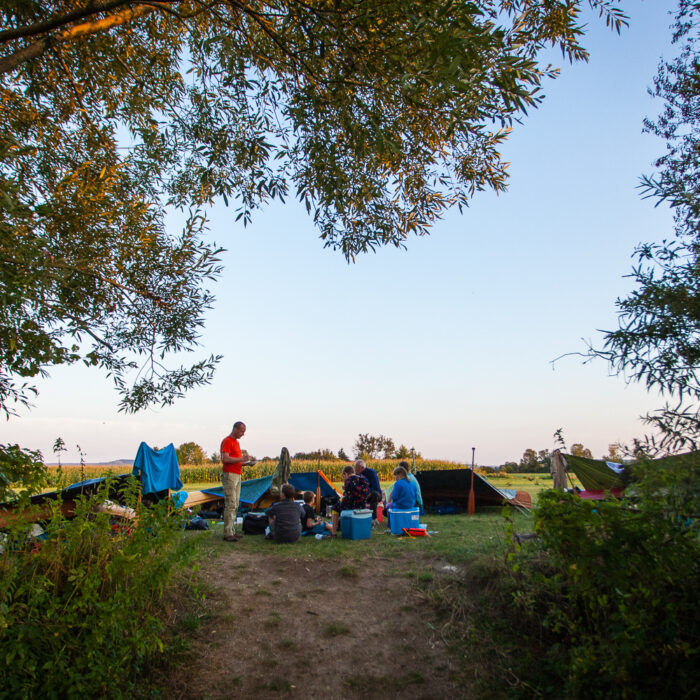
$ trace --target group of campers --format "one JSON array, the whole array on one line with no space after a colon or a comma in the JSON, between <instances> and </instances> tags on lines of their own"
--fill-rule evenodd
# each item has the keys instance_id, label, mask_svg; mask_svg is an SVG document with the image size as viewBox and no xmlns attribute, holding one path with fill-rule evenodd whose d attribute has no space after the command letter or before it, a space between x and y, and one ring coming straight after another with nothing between
<instances>
[{"instance_id":1,"label":"group of campers","mask_svg":"<svg viewBox=\"0 0 700 700\"><path fill-rule=\"evenodd\" d=\"M391 509L402 510L422 506L420 488L416 479L410 472L408 462L400 462L393 473L395 482L387 497L382 491L376 471L366 466L364 460L357 460L354 466L347 465L342 471L343 489L343 496L332 508L332 519L330 523L317 516L314 509L316 495L309 491L303 492L303 503L301 507L295 500L295 488L289 483L282 485L283 499L272 504L267 511L270 528L270 537L279 543L294 543L304 535L317 535L335 537L339 529L340 515L343 511L369 508L372 512L373 527L377 525L379 507L387 514L387 528Z\"/></svg>"},{"instance_id":2,"label":"group of campers","mask_svg":"<svg viewBox=\"0 0 700 700\"><path fill-rule=\"evenodd\" d=\"M387 514L387 525L389 517L389 509L406 509L423 506L420 488L414 475L410 474L408 462L401 461L394 471L395 483L391 492L385 497L376 471L368 467L362 459L358 459L353 466L348 465L342 471L343 489L342 499L333 506L331 524L324 521L314 513L315 497L311 491L304 492L302 506L295 502L295 489L290 483L284 483L281 488L282 499L274 503L267 511L271 537L278 542L295 542L304 534L320 534L335 537L339 529L341 511L368 508L372 510L373 526L377 524L379 504ZM255 460L242 453L239 441L246 433L246 425L241 421L236 421L230 434L221 443L222 479L225 500L223 540L236 543L241 538L235 531L235 522L240 496L242 466L255 464Z\"/></svg>"}]
</instances>

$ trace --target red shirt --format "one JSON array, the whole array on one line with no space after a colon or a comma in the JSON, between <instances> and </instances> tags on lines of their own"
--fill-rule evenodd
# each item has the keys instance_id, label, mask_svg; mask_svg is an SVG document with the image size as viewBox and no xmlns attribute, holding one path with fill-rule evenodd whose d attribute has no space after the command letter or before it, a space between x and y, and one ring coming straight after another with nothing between
<instances>
[{"instance_id":1,"label":"red shirt","mask_svg":"<svg viewBox=\"0 0 700 700\"><path fill-rule=\"evenodd\" d=\"M242 458L242 452L238 440L229 435L222 441L220 450L222 457L225 454L232 458ZM234 464L223 463L223 472L230 473L241 474L242 470L242 462Z\"/></svg>"}]
</instances>

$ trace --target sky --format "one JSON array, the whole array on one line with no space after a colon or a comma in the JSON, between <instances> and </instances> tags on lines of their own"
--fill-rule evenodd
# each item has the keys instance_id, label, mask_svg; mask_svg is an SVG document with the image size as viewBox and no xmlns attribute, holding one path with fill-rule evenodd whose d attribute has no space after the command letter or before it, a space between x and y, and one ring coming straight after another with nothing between
<instances>
[{"instance_id":1,"label":"sky","mask_svg":"<svg viewBox=\"0 0 700 700\"><path fill-rule=\"evenodd\" d=\"M340 253L324 249L310 218L293 200L258 211L248 229L235 222L233 210L218 204L211 212L211 238L226 248L224 273L213 289L218 300L206 319L199 356L224 354L211 385L194 390L174 405L127 415L117 412L118 397L109 380L95 370L79 366L52 368L49 379L40 381L35 407L0 425L0 441L41 450L47 463L56 460L51 448L58 436L66 443L63 463L79 461L78 444L87 463L133 458L142 439L154 447L193 441L212 454L238 419L248 426L241 445L258 458L323 448L350 453L359 433L382 434L431 458L469 463L474 446L477 464L494 465L521 458L525 449L554 449L553 432L561 427L567 446L580 441L600 459L612 442L628 443L646 431L638 417L662 405L660 397L611 373L603 361L584 364L574 353L585 351L587 341L601 346L601 330L616 327L615 299L631 291L632 253L637 243L660 240L672 232L672 213L639 196L639 176L653 171L653 160L664 152L664 142L642 131L643 119L661 112L662 103L648 95L660 58L675 55L670 39L672 0L631 0L624 5L631 24L619 37L592 13L584 45L591 51L589 63L565 65L557 53L551 57L562 69L559 79L545 83L546 102L517 126L502 152L511 165L509 190L504 194L479 193L465 213L451 212L425 237L408 240L408 250L385 249L347 264Z\"/></svg>"}]
</instances>

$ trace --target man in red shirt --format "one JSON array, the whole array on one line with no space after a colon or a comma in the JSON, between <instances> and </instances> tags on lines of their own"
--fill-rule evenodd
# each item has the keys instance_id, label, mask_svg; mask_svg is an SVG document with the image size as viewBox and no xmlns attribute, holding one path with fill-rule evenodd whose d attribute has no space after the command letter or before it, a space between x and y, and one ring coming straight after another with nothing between
<instances>
[{"instance_id":1,"label":"man in red shirt","mask_svg":"<svg viewBox=\"0 0 700 700\"><path fill-rule=\"evenodd\" d=\"M245 433L246 425L238 420L233 426L232 432L222 441L220 450L222 462L222 481L225 499L224 516L224 531L223 540L230 542L236 542L240 540L240 536L235 534L235 521L238 509L241 485L241 476L242 466L255 464L256 460L243 457L239 442Z\"/></svg>"}]
</instances>

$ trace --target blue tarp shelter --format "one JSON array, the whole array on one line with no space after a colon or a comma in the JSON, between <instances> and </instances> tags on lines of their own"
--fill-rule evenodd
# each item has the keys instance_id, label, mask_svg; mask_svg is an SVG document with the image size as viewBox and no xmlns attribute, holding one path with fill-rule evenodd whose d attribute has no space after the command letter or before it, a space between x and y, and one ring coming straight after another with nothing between
<instances>
[{"instance_id":1,"label":"blue tarp shelter","mask_svg":"<svg viewBox=\"0 0 700 700\"><path fill-rule=\"evenodd\" d=\"M330 481L320 471L308 472L291 474L289 482L297 491L310 491L315 494L320 486L321 497L340 495ZM241 483L240 505L250 508L260 503L268 493L272 480L272 476L266 476L255 479L246 480ZM224 498L223 486L210 489L203 489L202 492Z\"/></svg>"}]
</instances>

